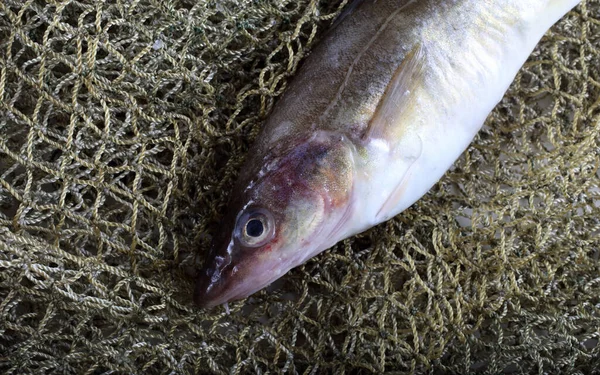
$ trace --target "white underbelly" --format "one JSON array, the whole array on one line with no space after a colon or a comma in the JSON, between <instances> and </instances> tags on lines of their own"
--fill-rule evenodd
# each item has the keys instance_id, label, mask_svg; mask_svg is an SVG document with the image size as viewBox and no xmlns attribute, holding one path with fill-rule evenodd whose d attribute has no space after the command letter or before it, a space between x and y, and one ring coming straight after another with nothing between
<instances>
[{"instance_id":1,"label":"white underbelly","mask_svg":"<svg viewBox=\"0 0 600 375\"><path fill-rule=\"evenodd\" d=\"M560 2L560 6L546 9L546 13L515 25L498 39L484 40L484 33L467 38L467 49L456 51L449 49L447 43L431 41L426 47L428 58L426 80L412 95L416 96L416 104L409 114L405 114L396 126L406 127L401 133L402 140L389 140L388 145L397 142L396 148L387 149L381 140L376 140L367 146L372 159L357 166L353 206L353 224L344 235L356 234L399 214L418 200L439 180L468 146L484 123L486 118L501 99L522 66L548 28L569 8L578 2L574 0ZM420 150L415 150L415 143L420 143Z\"/></svg>"}]
</instances>

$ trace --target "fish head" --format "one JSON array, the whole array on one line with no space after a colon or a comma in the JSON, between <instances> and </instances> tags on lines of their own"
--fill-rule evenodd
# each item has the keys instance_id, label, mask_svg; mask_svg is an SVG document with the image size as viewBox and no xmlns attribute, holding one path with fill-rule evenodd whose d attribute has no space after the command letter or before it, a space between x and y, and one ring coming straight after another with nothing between
<instances>
[{"instance_id":1,"label":"fish head","mask_svg":"<svg viewBox=\"0 0 600 375\"><path fill-rule=\"evenodd\" d=\"M297 137L279 143L264 157L252 156L244 168L232 195L219 232L215 237L204 267L200 272L194 296L197 305L208 308L228 302L245 298L270 284L298 265L343 239L345 226L350 211L354 168L353 147L345 137L323 132L318 132L309 136Z\"/></svg>"}]
</instances>

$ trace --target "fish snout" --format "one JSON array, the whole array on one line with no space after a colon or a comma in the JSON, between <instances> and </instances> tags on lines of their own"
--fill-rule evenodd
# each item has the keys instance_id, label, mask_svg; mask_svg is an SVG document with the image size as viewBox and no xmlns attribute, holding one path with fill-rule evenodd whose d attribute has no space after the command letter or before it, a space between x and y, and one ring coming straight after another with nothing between
<instances>
[{"instance_id":1,"label":"fish snout","mask_svg":"<svg viewBox=\"0 0 600 375\"><path fill-rule=\"evenodd\" d=\"M219 300L222 295L223 290L227 288L227 283L230 278L228 276L230 261L228 257L216 256L201 271L196 282L195 292L193 297L195 304L202 308L210 308L223 303Z\"/></svg>"},{"instance_id":2,"label":"fish snout","mask_svg":"<svg viewBox=\"0 0 600 375\"><path fill-rule=\"evenodd\" d=\"M211 280L215 270L210 268L204 268L201 272L197 280L193 298L196 305L202 308L206 308L211 307L210 301L215 297L211 298L211 294L215 294L210 292L214 288L214 284Z\"/></svg>"}]
</instances>

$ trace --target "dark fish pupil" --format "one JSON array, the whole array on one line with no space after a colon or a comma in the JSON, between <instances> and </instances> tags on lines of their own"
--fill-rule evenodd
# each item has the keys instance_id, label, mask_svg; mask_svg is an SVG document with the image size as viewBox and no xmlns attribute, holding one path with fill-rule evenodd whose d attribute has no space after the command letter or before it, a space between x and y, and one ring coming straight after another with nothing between
<instances>
[{"instance_id":1,"label":"dark fish pupil","mask_svg":"<svg viewBox=\"0 0 600 375\"><path fill-rule=\"evenodd\" d=\"M261 236L264 230L263 224L260 220L256 219L252 219L247 222L246 227L246 232L248 236L253 237L257 237Z\"/></svg>"}]
</instances>

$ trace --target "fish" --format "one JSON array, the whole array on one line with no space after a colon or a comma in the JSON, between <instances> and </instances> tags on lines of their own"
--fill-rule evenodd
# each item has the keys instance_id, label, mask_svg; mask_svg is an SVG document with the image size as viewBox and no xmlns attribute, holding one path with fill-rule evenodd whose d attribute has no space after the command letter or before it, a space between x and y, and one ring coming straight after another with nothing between
<instances>
[{"instance_id":1,"label":"fish","mask_svg":"<svg viewBox=\"0 0 600 375\"><path fill-rule=\"evenodd\" d=\"M269 285L291 270L343 240L393 218L425 195L468 147L495 106L499 103L520 69L549 28L577 5L581 0L363 0L351 5L306 58L267 118L249 152L230 196L227 208L196 283L193 300L200 308L209 308L246 298Z\"/></svg>"}]
</instances>

